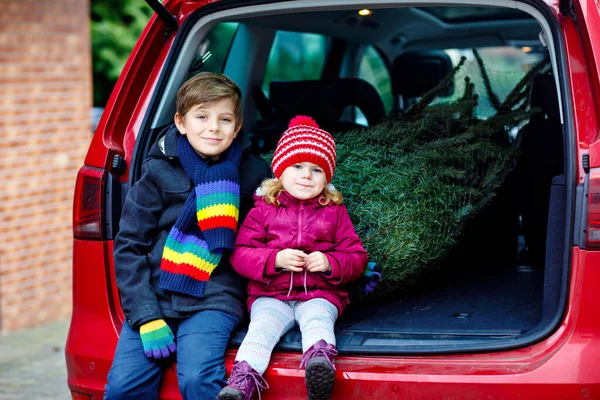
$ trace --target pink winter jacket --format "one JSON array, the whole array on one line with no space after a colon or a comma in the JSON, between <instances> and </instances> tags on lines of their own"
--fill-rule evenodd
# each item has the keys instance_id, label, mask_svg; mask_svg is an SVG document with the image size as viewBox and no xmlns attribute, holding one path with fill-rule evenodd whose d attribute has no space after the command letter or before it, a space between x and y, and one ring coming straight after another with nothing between
<instances>
[{"instance_id":1,"label":"pink winter jacket","mask_svg":"<svg viewBox=\"0 0 600 400\"><path fill-rule=\"evenodd\" d=\"M230 258L231 263L237 272L250 280L248 287L248 309L258 297L266 296L286 301L291 300L303 301L318 298L326 299L336 306L340 316L349 302L348 293L345 284L357 280L364 271L368 260L367 255L360 239L357 235L344 205L319 205L318 197L308 200L299 200L285 192L281 192L279 206L267 204L262 197L255 196L255 206L247 216L237 235L234 250ZM274 268L277 252L287 248L302 250L307 254L316 251L324 252L332 267L329 273L293 272Z\"/></svg>"}]
</instances>

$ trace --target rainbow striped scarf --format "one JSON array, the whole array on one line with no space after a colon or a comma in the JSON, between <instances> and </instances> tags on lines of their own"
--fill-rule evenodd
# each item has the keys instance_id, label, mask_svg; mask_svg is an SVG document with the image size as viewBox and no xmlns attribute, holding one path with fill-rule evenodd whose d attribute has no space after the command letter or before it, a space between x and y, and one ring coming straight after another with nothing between
<instances>
[{"instance_id":1,"label":"rainbow striped scarf","mask_svg":"<svg viewBox=\"0 0 600 400\"><path fill-rule=\"evenodd\" d=\"M195 184L195 188L186 201L180 214L168 236L163 252L160 275L160 288L203 298L205 285L213 271L220 262L224 249L233 249L239 214L240 190L238 169L242 153L239 143L235 140L229 148L221 155L219 163L210 165L194 151L186 136L179 136L178 141L178 154L184 169Z\"/></svg>"}]
</instances>

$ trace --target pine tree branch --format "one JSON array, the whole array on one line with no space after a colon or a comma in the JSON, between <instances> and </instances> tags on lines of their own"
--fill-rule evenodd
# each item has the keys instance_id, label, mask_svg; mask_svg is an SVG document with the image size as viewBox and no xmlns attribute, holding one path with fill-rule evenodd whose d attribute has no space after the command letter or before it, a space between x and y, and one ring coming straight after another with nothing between
<instances>
[{"instance_id":1,"label":"pine tree branch","mask_svg":"<svg viewBox=\"0 0 600 400\"><path fill-rule=\"evenodd\" d=\"M466 57L463 56L457 66L441 81L439 85L432 89L428 92L416 103L406 112L406 118L409 120L413 120L416 116L420 115L424 108L426 107L441 93L452 85L454 78L456 74L464 65L466 61Z\"/></svg>"},{"instance_id":2,"label":"pine tree branch","mask_svg":"<svg viewBox=\"0 0 600 400\"><path fill-rule=\"evenodd\" d=\"M522 101L526 100L529 96L529 90L527 90L531 84L533 78L537 73L541 72L550 66L550 60L548 54L545 57L534 65L516 85L506 98L501 107L502 112L507 112Z\"/></svg>"},{"instance_id":3,"label":"pine tree branch","mask_svg":"<svg viewBox=\"0 0 600 400\"><path fill-rule=\"evenodd\" d=\"M492 89L490 80L482 59L479 53L476 49L472 49L475 58L481 74L488 97L494 109L498 112L500 109L500 102L497 96Z\"/></svg>"}]
</instances>

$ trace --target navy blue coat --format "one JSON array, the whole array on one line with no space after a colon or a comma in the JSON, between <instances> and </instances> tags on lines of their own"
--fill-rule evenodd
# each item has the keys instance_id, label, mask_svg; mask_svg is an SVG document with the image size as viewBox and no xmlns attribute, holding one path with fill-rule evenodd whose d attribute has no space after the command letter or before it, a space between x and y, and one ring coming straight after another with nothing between
<instances>
[{"instance_id":1,"label":"navy blue coat","mask_svg":"<svg viewBox=\"0 0 600 400\"><path fill-rule=\"evenodd\" d=\"M168 132L153 145L142 167L142 176L129 191L124 204L119 231L114 242L114 260L116 276L123 311L130 326L136 328L149 321L161 318L186 318L192 313L207 309L220 310L233 314L240 320L244 320L247 281L236 273L229 262L230 253L226 252L207 283L204 298L199 298L163 290L158 286L161 259L166 239L193 187L193 182L184 171L177 154L177 141L179 133L173 124L164 130ZM264 178L271 177L271 170L264 160L250 153L248 149L250 142L241 132L236 140L241 140L244 153L239 170L241 199L239 224L243 221L253 204L253 194Z\"/></svg>"}]
</instances>

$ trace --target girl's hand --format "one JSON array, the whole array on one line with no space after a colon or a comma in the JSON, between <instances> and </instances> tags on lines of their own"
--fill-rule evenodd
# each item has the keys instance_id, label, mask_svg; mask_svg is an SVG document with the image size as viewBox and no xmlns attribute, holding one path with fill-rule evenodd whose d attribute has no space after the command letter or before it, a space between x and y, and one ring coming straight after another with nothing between
<instances>
[{"instance_id":1,"label":"girl's hand","mask_svg":"<svg viewBox=\"0 0 600 400\"><path fill-rule=\"evenodd\" d=\"M306 261L306 269L310 272L327 272L331 271L331 266L329 261L325 255L321 252L313 252L308 255Z\"/></svg>"},{"instance_id":2,"label":"girl's hand","mask_svg":"<svg viewBox=\"0 0 600 400\"><path fill-rule=\"evenodd\" d=\"M277 268L295 272L301 272L306 262L307 255L303 252L299 250L293 249L288 248L280 251L277 253L275 263L275 268Z\"/></svg>"}]
</instances>

